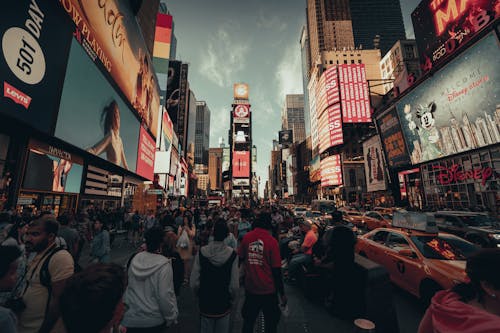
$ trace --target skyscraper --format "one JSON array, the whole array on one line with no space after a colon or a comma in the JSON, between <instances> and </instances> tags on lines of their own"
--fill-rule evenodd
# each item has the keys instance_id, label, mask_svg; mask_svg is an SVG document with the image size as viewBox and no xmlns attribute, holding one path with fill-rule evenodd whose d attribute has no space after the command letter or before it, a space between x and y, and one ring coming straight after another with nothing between
<instances>
[{"instance_id":1,"label":"skyscraper","mask_svg":"<svg viewBox=\"0 0 500 333\"><path fill-rule=\"evenodd\" d=\"M309 102L309 95L307 87L310 78L309 75L309 70L311 67L310 53L309 38L307 30L307 25L304 25L302 29L300 40L301 50L302 77L303 81L304 105L305 130L306 136L310 135Z\"/></svg>"},{"instance_id":2,"label":"skyscraper","mask_svg":"<svg viewBox=\"0 0 500 333\"><path fill-rule=\"evenodd\" d=\"M356 46L362 46L363 49L370 49L379 48L383 57L398 40L404 40L406 37L401 8L400 0L350 0L350 14L352 22L352 30L354 34L354 41Z\"/></svg>"},{"instance_id":3,"label":"skyscraper","mask_svg":"<svg viewBox=\"0 0 500 333\"><path fill-rule=\"evenodd\" d=\"M210 110L207 105L205 101L196 101L196 114L195 137L195 151L194 158L195 164L201 164L208 167L209 155L210 124Z\"/></svg>"},{"instance_id":4,"label":"skyscraper","mask_svg":"<svg viewBox=\"0 0 500 333\"><path fill-rule=\"evenodd\" d=\"M209 154L208 173L210 181L210 190L223 190L222 173L223 152L223 148L209 148Z\"/></svg>"},{"instance_id":5,"label":"skyscraper","mask_svg":"<svg viewBox=\"0 0 500 333\"><path fill-rule=\"evenodd\" d=\"M286 95L285 101L281 116L282 122L282 130L293 130L293 143L299 143L305 140L306 135L305 131L304 108L304 95L300 94L293 94L289 95Z\"/></svg>"},{"instance_id":6,"label":"skyscraper","mask_svg":"<svg viewBox=\"0 0 500 333\"><path fill-rule=\"evenodd\" d=\"M321 51L349 48L355 47L354 40L353 29L350 17L349 6L349 0L308 0L306 9L307 15L307 22L309 41L311 70L317 61Z\"/></svg>"}]
</instances>

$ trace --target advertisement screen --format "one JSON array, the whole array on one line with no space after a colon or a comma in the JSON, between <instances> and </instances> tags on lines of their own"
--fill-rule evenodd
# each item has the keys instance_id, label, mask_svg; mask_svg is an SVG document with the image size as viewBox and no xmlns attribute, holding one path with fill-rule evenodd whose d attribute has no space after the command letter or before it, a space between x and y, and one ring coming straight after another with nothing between
<instances>
[{"instance_id":1,"label":"advertisement screen","mask_svg":"<svg viewBox=\"0 0 500 333\"><path fill-rule=\"evenodd\" d=\"M368 192L381 191L386 189L385 176L383 158L383 154L379 137L375 136L368 140L363 143L363 152L365 159L365 171L367 184L367 188Z\"/></svg>"},{"instance_id":2,"label":"advertisement screen","mask_svg":"<svg viewBox=\"0 0 500 333\"><path fill-rule=\"evenodd\" d=\"M319 147L319 152L321 153L331 147L344 144L343 137L341 109L340 104L334 104L336 105L329 106L321 115L318 121Z\"/></svg>"},{"instance_id":3,"label":"advertisement screen","mask_svg":"<svg viewBox=\"0 0 500 333\"><path fill-rule=\"evenodd\" d=\"M159 89L150 57L139 26L135 17L131 10L129 1L120 0L94 1L67 0L59 2L73 20L77 27L78 31L76 38L91 55L93 60L103 65L139 116L156 138L159 118Z\"/></svg>"},{"instance_id":4,"label":"advertisement screen","mask_svg":"<svg viewBox=\"0 0 500 333\"><path fill-rule=\"evenodd\" d=\"M317 182L321 180L320 158L320 157L318 154L317 156L312 159L311 162L309 172L310 181L313 183Z\"/></svg>"},{"instance_id":5,"label":"advertisement screen","mask_svg":"<svg viewBox=\"0 0 500 333\"><path fill-rule=\"evenodd\" d=\"M170 150L173 143L173 125L167 112L163 112L162 133L162 139L163 137L162 143L160 147L162 151Z\"/></svg>"},{"instance_id":6,"label":"advertisement screen","mask_svg":"<svg viewBox=\"0 0 500 333\"><path fill-rule=\"evenodd\" d=\"M140 129L140 133L138 150L137 163L137 168L136 173L149 180L153 181L154 171L154 166L155 154L156 148L154 139L149 135L145 129L141 125Z\"/></svg>"},{"instance_id":7,"label":"advertisement screen","mask_svg":"<svg viewBox=\"0 0 500 333\"><path fill-rule=\"evenodd\" d=\"M28 190L34 190L54 192L79 193L82 179L83 167L83 159L58 148L32 140L29 144L29 150L25 173L23 181L23 189Z\"/></svg>"},{"instance_id":8,"label":"advertisement screen","mask_svg":"<svg viewBox=\"0 0 500 333\"><path fill-rule=\"evenodd\" d=\"M493 22L495 18L500 17L500 7L498 1L486 0L476 0L472 1L458 0L423 0L412 14L413 27L420 55L420 59L423 71L428 71L440 62L452 54L475 35Z\"/></svg>"},{"instance_id":9,"label":"advertisement screen","mask_svg":"<svg viewBox=\"0 0 500 333\"><path fill-rule=\"evenodd\" d=\"M495 34L490 34L449 63L399 101L396 105L412 163L416 164L490 145L500 143L500 50Z\"/></svg>"},{"instance_id":10,"label":"advertisement screen","mask_svg":"<svg viewBox=\"0 0 500 333\"><path fill-rule=\"evenodd\" d=\"M309 98L310 116L311 139L312 153L313 157L318 154L318 147L319 143L318 136L318 132L317 115L318 115L316 107L317 107L316 98L316 86L317 88L316 76L312 75L308 85Z\"/></svg>"},{"instance_id":11,"label":"advertisement screen","mask_svg":"<svg viewBox=\"0 0 500 333\"><path fill-rule=\"evenodd\" d=\"M233 122L236 123L249 123L250 119L250 105L246 104L239 104L234 106L233 115Z\"/></svg>"},{"instance_id":12,"label":"advertisement screen","mask_svg":"<svg viewBox=\"0 0 500 333\"><path fill-rule=\"evenodd\" d=\"M228 148L223 148L222 165L222 172L229 171L230 165L230 149Z\"/></svg>"},{"instance_id":13,"label":"advertisement screen","mask_svg":"<svg viewBox=\"0 0 500 333\"><path fill-rule=\"evenodd\" d=\"M396 167L406 165L410 163L410 160L406 148L402 130L396 112L395 108L392 108L377 118L377 123L381 139L387 162L390 167Z\"/></svg>"},{"instance_id":14,"label":"advertisement screen","mask_svg":"<svg viewBox=\"0 0 500 333\"><path fill-rule=\"evenodd\" d=\"M332 155L325 158L320 162L321 176L321 185L322 187L342 185L342 177L341 156L339 155Z\"/></svg>"},{"instance_id":15,"label":"advertisement screen","mask_svg":"<svg viewBox=\"0 0 500 333\"><path fill-rule=\"evenodd\" d=\"M179 100L177 118L177 123L174 122L174 126L175 130L178 135L181 146L183 150L187 150L187 123L188 125L187 117L189 93L188 76L188 64L183 63L181 66L179 88Z\"/></svg>"},{"instance_id":16,"label":"advertisement screen","mask_svg":"<svg viewBox=\"0 0 500 333\"><path fill-rule=\"evenodd\" d=\"M177 124L177 116L180 98L179 90L181 63L180 61L169 61L168 76L167 87L166 104L165 104L167 111L172 123Z\"/></svg>"},{"instance_id":17,"label":"advertisement screen","mask_svg":"<svg viewBox=\"0 0 500 333\"><path fill-rule=\"evenodd\" d=\"M234 151L233 154L233 160L232 169L233 177L236 178L248 178L250 175L250 152L248 151Z\"/></svg>"},{"instance_id":18,"label":"advertisement screen","mask_svg":"<svg viewBox=\"0 0 500 333\"><path fill-rule=\"evenodd\" d=\"M3 5L0 14L0 34L2 51L0 55L0 88L2 92L0 100L0 114L4 114L24 122L45 133L52 134L58 107L65 67L72 35L72 22L65 14L56 1L39 1L36 7L32 7L32 1L24 0L18 0Z\"/></svg>"},{"instance_id":19,"label":"advertisement screen","mask_svg":"<svg viewBox=\"0 0 500 333\"><path fill-rule=\"evenodd\" d=\"M371 122L371 115L370 98L368 88L368 83L366 77L365 64L346 64L344 65L339 65L339 81L341 94L342 110L343 110L342 114L343 122L348 123L356 123Z\"/></svg>"},{"instance_id":20,"label":"advertisement screen","mask_svg":"<svg viewBox=\"0 0 500 333\"><path fill-rule=\"evenodd\" d=\"M133 112L122 99L88 56L80 44L73 39L70 53L55 132L55 136L61 139L135 173L138 147L139 131L139 122Z\"/></svg>"},{"instance_id":21,"label":"advertisement screen","mask_svg":"<svg viewBox=\"0 0 500 333\"><path fill-rule=\"evenodd\" d=\"M293 141L293 131L291 130L282 130L284 131L279 131L279 143L283 145L291 145Z\"/></svg>"}]
</instances>

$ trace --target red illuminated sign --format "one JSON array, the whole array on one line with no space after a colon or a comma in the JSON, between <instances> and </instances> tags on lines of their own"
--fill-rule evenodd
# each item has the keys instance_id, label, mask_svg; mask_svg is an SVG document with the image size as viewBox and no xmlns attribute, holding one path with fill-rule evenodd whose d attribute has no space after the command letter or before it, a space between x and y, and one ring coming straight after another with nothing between
<instances>
[{"instance_id":1,"label":"red illuminated sign","mask_svg":"<svg viewBox=\"0 0 500 333\"><path fill-rule=\"evenodd\" d=\"M357 123L370 122L372 121L368 84L366 77L365 64L345 64L339 66L339 79L341 98L343 123Z\"/></svg>"},{"instance_id":2,"label":"red illuminated sign","mask_svg":"<svg viewBox=\"0 0 500 333\"><path fill-rule=\"evenodd\" d=\"M250 175L250 152L248 151L233 151L233 162L232 167L233 177L236 178L248 178Z\"/></svg>"},{"instance_id":3,"label":"red illuminated sign","mask_svg":"<svg viewBox=\"0 0 500 333\"><path fill-rule=\"evenodd\" d=\"M240 105L236 105L234 109L234 117L242 118L246 118L249 117L250 112L249 107L249 105L239 104Z\"/></svg>"},{"instance_id":4,"label":"red illuminated sign","mask_svg":"<svg viewBox=\"0 0 500 333\"><path fill-rule=\"evenodd\" d=\"M16 103L21 105L25 108L28 109L31 102L31 97L22 92L6 82L4 82L4 97L6 97L10 99Z\"/></svg>"},{"instance_id":5,"label":"red illuminated sign","mask_svg":"<svg viewBox=\"0 0 500 333\"><path fill-rule=\"evenodd\" d=\"M462 166L457 164L453 164L450 168L443 166L438 165L433 168L442 171L437 177L440 184L444 185L448 185L454 183L461 182L467 180L481 180L481 184L484 186L487 180L493 176L493 170L491 167L479 168L474 168L470 170L461 170Z\"/></svg>"},{"instance_id":6,"label":"red illuminated sign","mask_svg":"<svg viewBox=\"0 0 500 333\"><path fill-rule=\"evenodd\" d=\"M500 16L500 10L495 7L494 1L488 0L423 0L412 14L413 25L422 63L422 69L426 71L430 70L440 61L453 53L466 42Z\"/></svg>"},{"instance_id":7,"label":"red illuminated sign","mask_svg":"<svg viewBox=\"0 0 500 333\"><path fill-rule=\"evenodd\" d=\"M321 187L331 186L335 186L343 184L342 175L341 159L340 155L332 155L325 158L320 162L321 176Z\"/></svg>"},{"instance_id":8,"label":"red illuminated sign","mask_svg":"<svg viewBox=\"0 0 500 333\"><path fill-rule=\"evenodd\" d=\"M154 139L149 135L145 129L141 125L140 130L139 144L138 151L137 164L137 168L136 173L147 179L152 181L154 177L154 164L156 147Z\"/></svg>"},{"instance_id":9,"label":"red illuminated sign","mask_svg":"<svg viewBox=\"0 0 500 333\"><path fill-rule=\"evenodd\" d=\"M336 105L329 106L320 116L318 123L319 148L320 154L326 150L331 147L343 144L343 136L341 110L340 104L334 104Z\"/></svg>"}]
</instances>

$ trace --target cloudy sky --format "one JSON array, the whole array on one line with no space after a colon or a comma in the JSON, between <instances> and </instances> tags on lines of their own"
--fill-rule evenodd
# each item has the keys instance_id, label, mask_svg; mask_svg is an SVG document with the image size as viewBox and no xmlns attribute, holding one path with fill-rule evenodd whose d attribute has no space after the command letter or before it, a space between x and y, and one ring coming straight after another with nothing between
<instances>
[{"instance_id":1,"label":"cloudy sky","mask_svg":"<svg viewBox=\"0 0 500 333\"><path fill-rule=\"evenodd\" d=\"M170 0L167 6L174 18L175 32L177 39L177 59L189 63L189 83L198 100L205 100L211 110L211 124L210 147L218 146L219 138L223 137L226 143L232 97L232 84L238 82L247 82L250 87L250 99L253 121L253 138L258 151L258 166L257 173L261 180L260 189L261 195L268 176L267 171L273 139L277 139L281 124L280 116L285 94L302 93L301 65L299 40L301 29L305 22L305 0ZM419 2L418 0L401 0L407 35L413 37L411 26L410 14Z\"/></svg>"}]
</instances>

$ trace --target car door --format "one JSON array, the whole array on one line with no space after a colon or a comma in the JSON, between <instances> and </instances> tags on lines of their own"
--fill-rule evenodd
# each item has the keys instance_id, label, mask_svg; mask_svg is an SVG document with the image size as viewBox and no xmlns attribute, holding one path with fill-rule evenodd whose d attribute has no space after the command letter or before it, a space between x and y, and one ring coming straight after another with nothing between
<instances>
[{"instance_id":1,"label":"car door","mask_svg":"<svg viewBox=\"0 0 500 333\"><path fill-rule=\"evenodd\" d=\"M422 267L420 259L416 253L416 251L410 244L410 242L404 234L397 232L390 232L387 239L386 244L387 249L385 253L388 259L389 264L385 267L388 269L392 281L397 285L415 295L418 291L420 279L422 275ZM399 254L399 250L407 249L411 250L415 253L415 257L410 257Z\"/></svg>"},{"instance_id":2,"label":"car door","mask_svg":"<svg viewBox=\"0 0 500 333\"><path fill-rule=\"evenodd\" d=\"M387 250L385 245L389 232L384 230L380 230L375 232L366 238L367 244L364 249L365 255L366 253L367 258L381 265L385 266L384 263L386 259L383 253Z\"/></svg>"}]
</instances>

